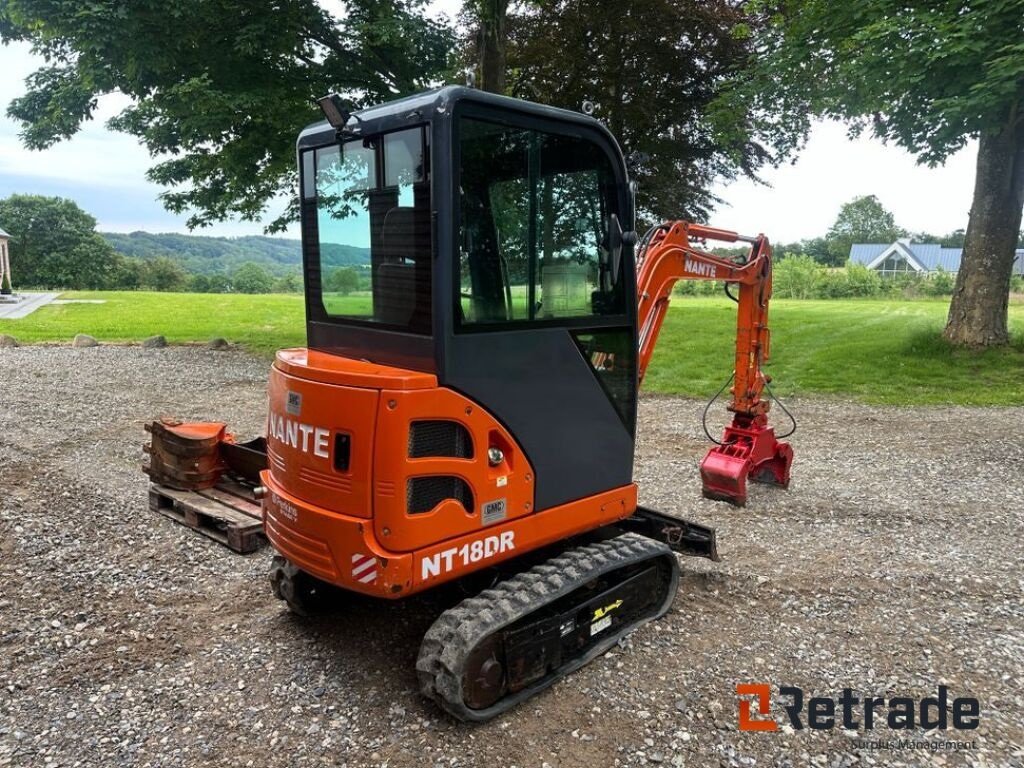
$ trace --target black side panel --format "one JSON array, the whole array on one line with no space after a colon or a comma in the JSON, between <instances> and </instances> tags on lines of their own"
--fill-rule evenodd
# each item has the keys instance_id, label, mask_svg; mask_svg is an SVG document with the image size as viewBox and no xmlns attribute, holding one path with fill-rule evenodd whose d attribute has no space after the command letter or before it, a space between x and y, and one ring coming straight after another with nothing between
<instances>
[{"instance_id":1,"label":"black side panel","mask_svg":"<svg viewBox=\"0 0 1024 768\"><path fill-rule=\"evenodd\" d=\"M369 360L375 363L432 373L435 365L433 339L428 336L400 333L351 324L347 325L337 323L309 321L307 325L307 344L312 349L355 359Z\"/></svg>"},{"instance_id":2,"label":"black side panel","mask_svg":"<svg viewBox=\"0 0 1024 768\"><path fill-rule=\"evenodd\" d=\"M536 510L538 511L632 483L633 437L566 328L532 329L521 331L495 331L477 334L461 334L449 339L449 361L460 361L450 365L442 384L463 392L503 423L526 453L536 473Z\"/></svg>"}]
</instances>

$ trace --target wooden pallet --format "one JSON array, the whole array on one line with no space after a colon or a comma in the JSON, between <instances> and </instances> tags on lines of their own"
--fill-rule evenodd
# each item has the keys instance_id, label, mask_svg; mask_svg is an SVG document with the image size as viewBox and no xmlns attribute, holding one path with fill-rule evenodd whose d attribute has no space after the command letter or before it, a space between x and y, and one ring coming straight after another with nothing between
<instances>
[{"instance_id":1,"label":"wooden pallet","mask_svg":"<svg viewBox=\"0 0 1024 768\"><path fill-rule=\"evenodd\" d=\"M263 532L261 507L249 486L226 477L221 479L215 487L197 491L184 491L157 484L150 484L149 499L151 509L216 541L239 553L246 554L256 551L266 542Z\"/></svg>"}]
</instances>

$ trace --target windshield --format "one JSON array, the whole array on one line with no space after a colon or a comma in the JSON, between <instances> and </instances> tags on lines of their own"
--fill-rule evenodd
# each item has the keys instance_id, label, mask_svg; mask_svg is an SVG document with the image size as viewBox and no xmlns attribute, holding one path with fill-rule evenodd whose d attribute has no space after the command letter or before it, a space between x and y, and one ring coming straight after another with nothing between
<instances>
[{"instance_id":1,"label":"windshield","mask_svg":"<svg viewBox=\"0 0 1024 768\"><path fill-rule=\"evenodd\" d=\"M317 246L312 260L319 273L319 296L314 288L310 299L319 300L328 318L371 322L418 333L431 333L431 227L429 171L425 129L416 128L307 151L303 158L303 190L306 200L316 199L315 233Z\"/></svg>"},{"instance_id":2,"label":"windshield","mask_svg":"<svg viewBox=\"0 0 1024 768\"><path fill-rule=\"evenodd\" d=\"M616 180L610 160L601 147L587 139L520 128L463 117L459 124L461 159L460 199L461 227L459 262L460 284L459 315L462 324L511 323L620 314L624 313L624 282L612 273L606 244L611 214L619 214Z\"/></svg>"}]
</instances>

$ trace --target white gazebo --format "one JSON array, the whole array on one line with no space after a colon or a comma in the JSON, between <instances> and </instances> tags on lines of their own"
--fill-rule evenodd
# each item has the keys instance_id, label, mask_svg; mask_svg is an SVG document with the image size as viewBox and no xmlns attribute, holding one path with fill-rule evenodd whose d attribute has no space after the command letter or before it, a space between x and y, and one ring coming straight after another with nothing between
<instances>
[{"instance_id":1,"label":"white gazebo","mask_svg":"<svg viewBox=\"0 0 1024 768\"><path fill-rule=\"evenodd\" d=\"M9 252L9 245L10 235L0 227L0 295L11 295L13 291L11 275Z\"/></svg>"}]
</instances>

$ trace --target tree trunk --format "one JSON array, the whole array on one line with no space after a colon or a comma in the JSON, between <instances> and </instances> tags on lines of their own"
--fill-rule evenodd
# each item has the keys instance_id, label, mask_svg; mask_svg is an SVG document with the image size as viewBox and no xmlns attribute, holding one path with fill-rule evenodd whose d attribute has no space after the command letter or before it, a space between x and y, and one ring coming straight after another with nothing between
<instances>
[{"instance_id":1,"label":"tree trunk","mask_svg":"<svg viewBox=\"0 0 1024 768\"><path fill-rule=\"evenodd\" d=\"M486 91L500 94L504 93L506 84L506 52L507 42L506 23L508 0L479 0L480 15L479 48L480 88Z\"/></svg>"},{"instance_id":2,"label":"tree trunk","mask_svg":"<svg viewBox=\"0 0 1024 768\"><path fill-rule=\"evenodd\" d=\"M962 257L944 335L952 344L974 347L1002 345L1008 343L1008 300L1012 270L1024 207L1024 120L1010 120L1009 127L1000 131L983 132L980 138L974 194Z\"/></svg>"}]
</instances>

